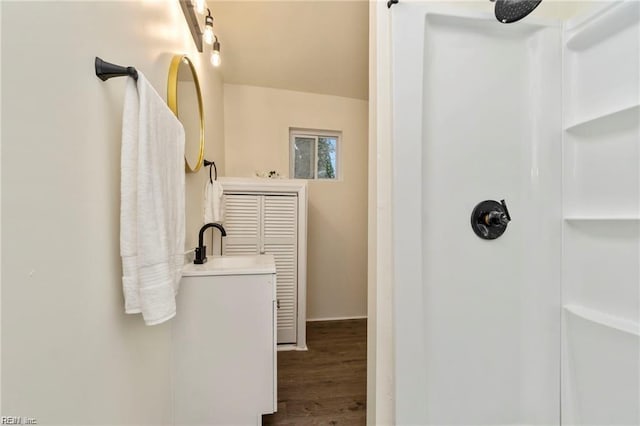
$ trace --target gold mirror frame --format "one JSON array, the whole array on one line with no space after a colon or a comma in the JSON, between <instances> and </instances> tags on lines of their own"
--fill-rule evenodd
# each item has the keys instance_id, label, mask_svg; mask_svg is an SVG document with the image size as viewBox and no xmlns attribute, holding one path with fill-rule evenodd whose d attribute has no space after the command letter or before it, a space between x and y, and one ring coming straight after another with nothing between
<instances>
[{"instance_id":1,"label":"gold mirror frame","mask_svg":"<svg viewBox=\"0 0 640 426\"><path fill-rule=\"evenodd\" d=\"M186 55L175 55L171 62L169 70L167 92L167 102L170 109L176 116L179 120L178 107L178 95L177 91L178 83L178 73L181 62L189 65L194 81L196 87L199 110L200 126L200 143L198 160L193 168L185 157L185 168L187 172L194 173L198 171L202 166L204 158L205 138L203 103L198 76L194 65Z\"/></svg>"}]
</instances>

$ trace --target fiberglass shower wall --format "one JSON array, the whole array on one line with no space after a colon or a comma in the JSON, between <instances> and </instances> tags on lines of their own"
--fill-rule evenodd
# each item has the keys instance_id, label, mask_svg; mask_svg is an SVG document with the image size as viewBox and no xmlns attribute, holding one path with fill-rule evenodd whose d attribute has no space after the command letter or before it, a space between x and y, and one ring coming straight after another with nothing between
<instances>
[{"instance_id":1,"label":"fiberglass shower wall","mask_svg":"<svg viewBox=\"0 0 640 426\"><path fill-rule=\"evenodd\" d=\"M391 8L392 44L395 268L396 424L447 425L591 424L614 409L627 411L617 419L634 419L629 399L637 395L637 337L613 335L599 340L606 331L576 318L586 309L600 309L581 296L593 290L593 301L611 290L628 301L618 306L610 296L609 316L625 313L626 319L637 326L638 243L638 153L637 46L630 41L639 19L626 16L626 44L607 44L605 28L596 17L571 24L531 16L509 26L497 22L490 11L475 13L457 3L401 2ZM489 241L478 238L470 227L470 215L476 203L505 199L513 219L502 237ZM622 358L621 367L632 379L588 372L612 369L610 363ZM607 409L592 408L603 395L602 385L608 389ZM604 346L612 344L625 354L612 360ZM610 402L618 396L610 387L617 385L624 389L626 401ZM615 114L595 130L590 120ZM591 26L597 30L574 39L569 38ZM609 172L624 182L616 184ZM591 215L602 215L601 220L591 220ZM626 15L636 10L627 6ZM619 223L616 214L626 216Z\"/></svg>"},{"instance_id":2,"label":"fiberglass shower wall","mask_svg":"<svg viewBox=\"0 0 640 426\"><path fill-rule=\"evenodd\" d=\"M566 23L563 51L564 63L563 266L562 287L563 293L562 424L640 425L640 293L640 83L640 1L613 2L589 14Z\"/></svg>"}]
</instances>

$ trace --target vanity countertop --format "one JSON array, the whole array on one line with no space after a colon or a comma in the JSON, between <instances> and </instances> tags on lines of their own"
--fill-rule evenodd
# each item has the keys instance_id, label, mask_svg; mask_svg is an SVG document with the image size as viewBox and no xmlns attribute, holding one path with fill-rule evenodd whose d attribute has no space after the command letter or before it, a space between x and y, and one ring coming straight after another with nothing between
<instances>
[{"instance_id":1,"label":"vanity countertop","mask_svg":"<svg viewBox=\"0 0 640 426\"><path fill-rule=\"evenodd\" d=\"M232 256L209 256L207 262L203 264L198 264L189 263L185 264L182 274L183 277L188 276L213 276L236 275L275 274L276 270L275 263L273 255L266 254L264 255Z\"/></svg>"}]
</instances>

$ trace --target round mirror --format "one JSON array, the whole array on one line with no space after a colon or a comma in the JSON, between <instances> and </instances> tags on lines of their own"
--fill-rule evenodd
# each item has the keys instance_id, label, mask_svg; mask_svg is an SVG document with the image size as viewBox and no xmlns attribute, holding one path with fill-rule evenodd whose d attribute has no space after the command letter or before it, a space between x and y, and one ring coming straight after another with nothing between
<instances>
[{"instance_id":1,"label":"round mirror","mask_svg":"<svg viewBox=\"0 0 640 426\"><path fill-rule=\"evenodd\" d=\"M202 99L198 77L194 66L186 55L177 55L172 59L169 71L167 101L169 107L182 123L185 131L185 157L186 169L189 173L198 171L202 165L204 156L204 119Z\"/></svg>"}]
</instances>

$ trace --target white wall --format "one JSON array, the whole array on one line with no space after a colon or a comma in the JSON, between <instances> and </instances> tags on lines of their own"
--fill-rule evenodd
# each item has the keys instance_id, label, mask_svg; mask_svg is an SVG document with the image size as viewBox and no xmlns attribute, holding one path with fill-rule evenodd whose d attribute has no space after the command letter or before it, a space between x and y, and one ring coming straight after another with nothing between
<instances>
[{"instance_id":1,"label":"white wall","mask_svg":"<svg viewBox=\"0 0 640 426\"><path fill-rule=\"evenodd\" d=\"M1 365L2 364L1 359L2 348L1 327L2 327L1 320L2 315L1 302L1 290L0 292L0 413L2 413L2 388L1 384L2 380ZM1 52L2 52L1 43L0 44L0 100L2 99L1 89L2 85L1 83L2 79ZM0 4L0 36L2 32L2 8ZM2 122L1 118L2 114L2 102L0 101L0 136L2 131L1 126ZM1 183L2 169L2 163L1 148L0 150L0 183ZM2 210L0 207L0 237L2 234ZM1 249L2 245L0 242L0 259L2 258L1 255L2 250ZM2 193L1 184L0 185L0 200ZM0 263L0 272L1 274L2 267ZM1 276L0 278L0 291L1 289ZM1 201L0 206L1 208ZM1 142L1 136L0 139Z\"/></svg>"},{"instance_id":2,"label":"white wall","mask_svg":"<svg viewBox=\"0 0 640 426\"><path fill-rule=\"evenodd\" d=\"M312 319L363 316L367 313L367 188L368 102L355 99L250 86L225 84L225 157L227 176L254 176L256 171L276 170L282 175L289 175L289 128L337 130L342 132L340 153L341 181L309 181L308 269L307 318Z\"/></svg>"},{"instance_id":3,"label":"white wall","mask_svg":"<svg viewBox=\"0 0 640 426\"><path fill-rule=\"evenodd\" d=\"M2 415L35 416L40 424L108 424L155 425L172 423L169 365L169 325L145 327L140 317L123 314L119 249L120 139L124 78L102 82L94 75L94 55L119 64L133 65L143 72L164 98L169 62L174 53L188 53L194 60L200 76L206 103L207 153L223 167L222 79L210 66L206 57L196 52L177 0L122 2L2 2L2 368ZM206 172L187 176L187 246L193 246L199 224L201 192Z\"/></svg>"}]
</instances>

